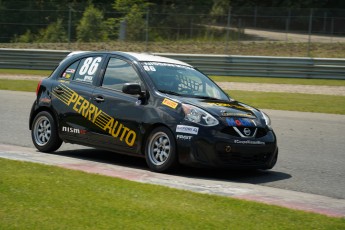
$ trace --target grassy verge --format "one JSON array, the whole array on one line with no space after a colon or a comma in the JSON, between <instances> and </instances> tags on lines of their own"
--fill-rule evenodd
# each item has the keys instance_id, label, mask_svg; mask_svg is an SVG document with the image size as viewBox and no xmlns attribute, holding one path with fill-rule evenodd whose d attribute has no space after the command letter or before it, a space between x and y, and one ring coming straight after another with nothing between
<instances>
[{"instance_id":1,"label":"grassy verge","mask_svg":"<svg viewBox=\"0 0 345 230\"><path fill-rule=\"evenodd\" d=\"M44 76L48 76L53 72L50 70L35 70L17 69L0 69L0 74L15 74L32 75Z\"/></svg>"},{"instance_id":2,"label":"grassy verge","mask_svg":"<svg viewBox=\"0 0 345 230\"><path fill-rule=\"evenodd\" d=\"M35 92L37 87L38 81L34 80L16 80L0 79L0 90L7 90L22 91Z\"/></svg>"},{"instance_id":3,"label":"grassy verge","mask_svg":"<svg viewBox=\"0 0 345 230\"><path fill-rule=\"evenodd\" d=\"M233 91L227 91L227 93L237 100L248 104L258 108L294 111L309 112L327 113L338 114L345 114L345 97L341 96L321 95L302 94L294 93L286 93L264 92L254 92L231 90Z\"/></svg>"},{"instance_id":4,"label":"grassy verge","mask_svg":"<svg viewBox=\"0 0 345 230\"><path fill-rule=\"evenodd\" d=\"M345 80L339 80L317 79L305 79L283 78L273 78L251 77L229 76L211 76L211 77L214 81L223 82L233 82L254 83L260 83L281 84L286 84L307 85L318 85L337 86L345 86Z\"/></svg>"},{"instance_id":5,"label":"grassy verge","mask_svg":"<svg viewBox=\"0 0 345 230\"><path fill-rule=\"evenodd\" d=\"M302 212L274 206L216 196L201 194L158 186L132 182L124 180L37 164L0 159L0 197L0 229L139 229L274 229L345 229L345 219L328 217L316 214Z\"/></svg>"}]
</instances>

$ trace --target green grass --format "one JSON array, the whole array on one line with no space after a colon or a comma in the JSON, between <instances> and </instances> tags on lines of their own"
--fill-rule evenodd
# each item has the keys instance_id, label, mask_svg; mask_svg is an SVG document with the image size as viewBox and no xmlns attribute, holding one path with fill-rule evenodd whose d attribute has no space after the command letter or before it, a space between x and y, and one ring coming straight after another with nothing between
<instances>
[{"instance_id":1,"label":"green grass","mask_svg":"<svg viewBox=\"0 0 345 230\"><path fill-rule=\"evenodd\" d=\"M0 90L7 90L22 91L35 92L38 84L38 81L34 80L14 80L4 79L0 79Z\"/></svg>"},{"instance_id":2,"label":"green grass","mask_svg":"<svg viewBox=\"0 0 345 230\"><path fill-rule=\"evenodd\" d=\"M214 81L223 82L233 82L254 83L260 83L281 84L286 84L307 85L318 85L337 86L345 86L345 80L340 80L318 79L306 79L284 78L271 78L255 77L251 77L229 76L211 76L211 77Z\"/></svg>"},{"instance_id":3,"label":"green grass","mask_svg":"<svg viewBox=\"0 0 345 230\"><path fill-rule=\"evenodd\" d=\"M48 76L53 72L50 70L36 70L18 69L0 69L0 74L18 74L33 75L44 76Z\"/></svg>"},{"instance_id":4,"label":"green grass","mask_svg":"<svg viewBox=\"0 0 345 230\"><path fill-rule=\"evenodd\" d=\"M292 210L284 208L212 195L201 194L158 186L133 182L120 179L91 174L38 164L0 159L0 229L266 229L345 229L345 219L328 217L321 215Z\"/></svg>"},{"instance_id":5,"label":"green grass","mask_svg":"<svg viewBox=\"0 0 345 230\"><path fill-rule=\"evenodd\" d=\"M235 99L248 104L255 107L260 108L282 110L296 111L307 112L330 113L335 114L345 114L345 97L343 96L320 95L289 93L262 92L254 92L233 90L231 91L225 91Z\"/></svg>"}]
</instances>

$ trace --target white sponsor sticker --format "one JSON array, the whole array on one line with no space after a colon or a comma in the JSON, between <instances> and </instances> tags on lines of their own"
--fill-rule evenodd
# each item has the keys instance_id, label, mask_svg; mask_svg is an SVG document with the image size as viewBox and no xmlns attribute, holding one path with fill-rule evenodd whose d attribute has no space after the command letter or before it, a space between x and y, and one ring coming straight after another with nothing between
<instances>
[{"instance_id":1,"label":"white sponsor sticker","mask_svg":"<svg viewBox=\"0 0 345 230\"><path fill-rule=\"evenodd\" d=\"M182 133L195 134L195 135L199 133L198 132L199 128L197 127L182 125L177 125L176 130L176 132Z\"/></svg>"},{"instance_id":2,"label":"white sponsor sticker","mask_svg":"<svg viewBox=\"0 0 345 230\"><path fill-rule=\"evenodd\" d=\"M88 76L88 75L84 77L84 80L90 82L92 82L93 78L93 76Z\"/></svg>"},{"instance_id":3,"label":"white sponsor sticker","mask_svg":"<svg viewBox=\"0 0 345 230\"><path fill-rule=\"evenodd\" d=\"M265 142L259 141L243 140L234 140L234 143L239 144L245 144L260 145L265 145Z\"/></svg>"},{"instance_id":4,"label":"white sponsor sticker","mask_svg":"<svg viewBox=\"0 0 345 230\"><path fill-rule=\"evenodd\" d=\"M177 139L182 140L186 140L190 141L192 137L192 136L181 135L177 135Z\"/></svg>"}]
</instances>

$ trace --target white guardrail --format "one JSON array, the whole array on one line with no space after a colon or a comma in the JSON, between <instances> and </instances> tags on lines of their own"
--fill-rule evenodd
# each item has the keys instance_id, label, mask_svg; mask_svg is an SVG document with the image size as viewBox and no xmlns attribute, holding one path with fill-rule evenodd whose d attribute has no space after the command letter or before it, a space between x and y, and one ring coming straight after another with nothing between
<instances>
[{"instance_id":1,"label":"white guardrail","mask_svg":"<svg viewBox=\"0 0 345 230\"><path fill-rule=\"evenodd\" d=\"M180 60L188 63L199 69L208 75L231 76L245 76L285 78L310 78L333 79L345 79L345 59L325 58L280 57L260 56L219 55L189 54L155 53L154 54ZM70 51L14 49L0 49L0 68L23 69L53 70L59 63Z\"/></svg>"}]
</instances>

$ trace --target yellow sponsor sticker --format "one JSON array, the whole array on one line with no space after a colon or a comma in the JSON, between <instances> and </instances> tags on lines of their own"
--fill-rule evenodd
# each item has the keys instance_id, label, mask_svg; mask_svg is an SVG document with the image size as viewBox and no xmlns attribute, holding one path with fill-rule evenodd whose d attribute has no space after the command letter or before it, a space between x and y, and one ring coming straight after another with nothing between
<instances>
[{"instance_id":1,"label":"yellow sponsor sticker","mask_svg":"<svg viewBox=\"0 0 345 230\"><path fill-rule=\"evenodd\" d=\"M172 108L175 109L176 109L176 108L178 105L178 103L166 98L165 98L162 103L162 104Z\"/></svg>"},{"instance_id":2,"label":"yellow sponsor sticker","mask_svg":"<svg viewBox=\"0 0 345 230\"><path fill-rule=\"evenodd\" d=\"M228 107L242 109L247 110L251 110L248 108L246 108L240 105L233 104L223 103L207 102L207 104L214 106Z\"/></svg>"},{"instance_id":3,"label":"yellow sponsor sticker","mask_svg":"<svg viewBox=\"0 0 345 230\"><path fill-rule=\"evenodd\" d=\"M126 144L131 147L134 145L137 135L134 131L127 127L122 123L106 113L100 109L94 104L71 89L64 84L59 84L58 88L64 89L65 93L63 94L57 94L53 91L53 95L62 102L75 111L80 114L85 118L115 138L120 140L121 142L125 141Z\"/></svg>"}]
</instances>

